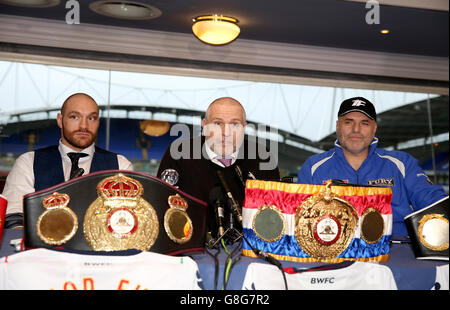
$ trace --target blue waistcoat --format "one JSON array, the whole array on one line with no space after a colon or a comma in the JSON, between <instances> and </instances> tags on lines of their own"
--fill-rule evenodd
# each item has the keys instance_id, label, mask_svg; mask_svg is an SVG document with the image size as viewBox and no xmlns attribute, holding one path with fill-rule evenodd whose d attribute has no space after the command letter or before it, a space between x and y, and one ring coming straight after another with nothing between
<instances>
[{"instance_id":1,"label":"blue waistcoat","mask_svg":"<svg viewBox=\"0 0 450 310\"><path fill-rule=\"evenodd\" d=\"M64 182L64 178L61 155L57 145L35 150L33 168L35 178L35 182L34 186L36 191L44 189L60 183ZM105 170L115 170L119 169L117 157L117 154L107 151L95 146L95 150L90 169L90 173Z\"/></svg>"}]
</instances>

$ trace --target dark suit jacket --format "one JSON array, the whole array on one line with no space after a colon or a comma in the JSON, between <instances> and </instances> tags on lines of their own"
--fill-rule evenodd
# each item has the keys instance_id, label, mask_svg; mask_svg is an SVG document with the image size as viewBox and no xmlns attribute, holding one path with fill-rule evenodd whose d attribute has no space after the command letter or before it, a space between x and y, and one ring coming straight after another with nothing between
<instances>
[{"instance_id":1,"label":"dark suit jacket","mask_svg":"<svg viewBox=\"0 0 450 310\"><path fill-rule=\"evenodd\" d=\"M173 159L170 153L170 147L168 148L161 161L157 175L160 179L163 171L167 169L173 169L177 171L179 176L179 180L175 185L181 190L193 196L210 204L207 223L212 231L217 231L215 210L210 199L211 191L216 187L221 187L222 185L217 175L217 171L222 171L227 182L234 197L242 207L244 200L244 192L245 188L243 184L249 177L250 172L256 179L263 180L280 181L280 175L278 166L271 170L262 170L259 164L263 162L258 154L257 145L253 142L245 139L240 149L238 158L232 166L223 168L215 164L207 157L206 152L199 153L198 149L194 150L194 147L204 147L204 137L196 137L191 139L179 142L179 147L175 149L182 153L182 147L189 146L189 151L185 154L187 158ZM236 166L240 167L244 180L240 179L236 171ZM196 154L197 159L193 158Z\"/></svg>"}]
</instances>

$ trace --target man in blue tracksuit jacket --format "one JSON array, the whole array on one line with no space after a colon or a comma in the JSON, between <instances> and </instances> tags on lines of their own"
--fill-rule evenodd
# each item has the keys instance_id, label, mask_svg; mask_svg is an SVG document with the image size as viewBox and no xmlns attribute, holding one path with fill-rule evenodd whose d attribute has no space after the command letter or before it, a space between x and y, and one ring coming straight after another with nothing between
<instances>
[{"instance_id":1,"label":"man in blue tracksuit jacket","mask_svg":"<svg viewBox=\"0 0 450 310\"><path fill-rule=\"evenodd\" d=\"M375 108L372 103L363 97L355 97L345 100L340 106L336 128L337 140L334 148L326 152L312 156L306 160L298 174L298 184L321 184L330 179L338 179L350 184L387 186L391 188L393 193L392 203L393 219L393 236L404 236L408 235L403 219L406 215L423 208L447 196L446 191L440 186L432 185L429 179L418 165L418 161L409 154L399 151L390 151L377 147L378 139L374 137L377 128Z\"/></svg>"}]
</instances>

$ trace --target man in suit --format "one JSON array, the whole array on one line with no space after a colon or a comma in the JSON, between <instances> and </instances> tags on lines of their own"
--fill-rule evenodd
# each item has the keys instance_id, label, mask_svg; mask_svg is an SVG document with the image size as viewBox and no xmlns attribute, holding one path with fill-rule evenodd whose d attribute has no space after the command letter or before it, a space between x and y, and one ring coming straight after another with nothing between
<instances>
[{"instance_id":1,"label":"man in suit","mask_svg":"<svg viewBox=\"0 0 450 310\"><path fill-rule=\"evenodd\" d=\"M164 155L161 161L157 176L177 187L184 192L210 204L209 215L206 223L213 236L217 231L217 212L211 200L217 200L217 188L225 189L218 175L222 175L236 201L242 206L244 199L245 180L254 179L280 181L280 176L277 164L268 165L266 156L261 156L261 150L267 151L266 147L259 145L250 139L245 139L246 115L243 106L235 99L228 97L224 97L215 100L210 104L202 121L203 131L203 136L173 142ZM225 213L230 213L230 208L225 207ZM269 153L269 162L274 155ZM225 205L228 198L224 197Z\"/></svg>"},{"instance_id":2,"label":"man in suit","mask_svg":"<svg viewBox=\"0 0 450 310\"><path fill-rule=\"evenodd\" d=\"M8 201L6 221L10 222L10 226L21 225L23 208L22 204L24 195L50 187L76 177L92 172L106 170L133 170L132 164L123 156L107 151L95 146L95 142L99 126L99 109L97 104L91 96L83 93L77 93L68 97L63 104L60 112L57 116L57 123L61 130L61 138L58 145L51 146L25 153L18 157L7 177L3 193Z\"/></svg>"}]
</instances>

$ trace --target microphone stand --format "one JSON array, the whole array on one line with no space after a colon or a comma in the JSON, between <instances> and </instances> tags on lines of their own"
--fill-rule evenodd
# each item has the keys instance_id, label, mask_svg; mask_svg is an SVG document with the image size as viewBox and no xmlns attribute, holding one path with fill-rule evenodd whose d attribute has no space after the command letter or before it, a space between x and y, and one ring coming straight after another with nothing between
<instances>
[{"instance_id":1,"label":"microphone stand","mask_svg":"<svg viewBox=\"0 0 450 310\"><path fill-rule=\"evenodd\" d=\"M243 236L241 232L234 227L234 215L231 211L229 215L230 217L229 227L225 230L223 234L219 236L216 240L213 239L209 241L208 245L212 248L216 247L219 242L225 237L227 236L231 239L233 244L240 240Z\"/></svg>"}]
</instances>

